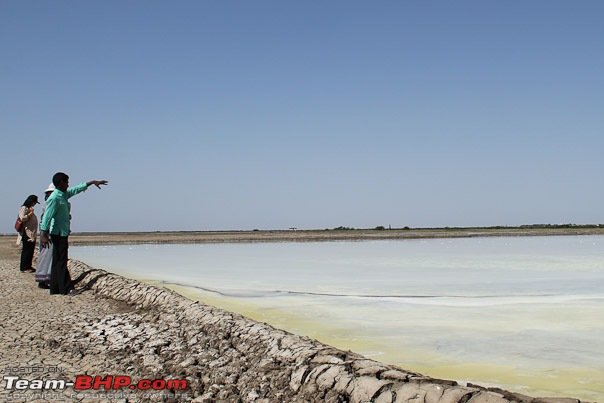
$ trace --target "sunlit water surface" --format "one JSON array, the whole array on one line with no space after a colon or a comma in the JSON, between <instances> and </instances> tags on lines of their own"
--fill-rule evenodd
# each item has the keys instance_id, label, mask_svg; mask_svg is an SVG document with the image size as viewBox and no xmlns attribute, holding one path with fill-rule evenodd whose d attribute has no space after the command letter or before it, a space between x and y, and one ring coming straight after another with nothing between
<instances>
[{"instance_id":1,"label":"sunlit water surface","mask_svg":"<svg viewBox=\"0 0 604 403\"><path fill-rule=\"evenodd\" d=\"M307 335L343 349L350 349L371 358L435 377L497 386L527 394L546 396L569 396L585 400L604 402L604 236L563 236L559 237L517 237L310 243L260 243L71 247L69 256L117 274L172 288L188 297L228 309L298 334Z\"/></svg>"}]
</instances>

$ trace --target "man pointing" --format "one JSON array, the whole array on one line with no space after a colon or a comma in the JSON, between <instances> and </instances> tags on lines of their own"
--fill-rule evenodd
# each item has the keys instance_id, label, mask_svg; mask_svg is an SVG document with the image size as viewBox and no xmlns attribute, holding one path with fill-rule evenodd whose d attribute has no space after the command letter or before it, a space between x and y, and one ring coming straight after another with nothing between
<instances>
[{"instance_id":1,"label":"man pointing","mask_svg":"<svg viewBox=\"0 0 604 403\"><path fill-rule=\"evenodd\" d=\"M69 187L69 177L65 173L59 172L53 176L53 183L56 188L47 201L46 209L40 226L42 247L46 247L51 240L54 248L53 253L53 258L50 282L50 294L62 294L64 295L75 292L67 266L68 258L68 237L70 233L70 222L71 220L69 199L79 193L86 191L90 185L94 185L100 189L102 185L107 185L109 181L103 180L99 181L95 180L80 184L73 187Z\"/></svg>"}]
</instances>

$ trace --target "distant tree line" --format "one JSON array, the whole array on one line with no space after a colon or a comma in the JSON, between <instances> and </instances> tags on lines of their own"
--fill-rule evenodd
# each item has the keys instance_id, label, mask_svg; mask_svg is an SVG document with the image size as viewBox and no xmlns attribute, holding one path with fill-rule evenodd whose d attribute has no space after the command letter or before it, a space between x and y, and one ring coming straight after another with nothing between
<instances>
[{"instance_id":1,"label":"distant tree line","mask_svg":"<svg viewBox=\"0 0 604 403\"><path fill-rule=\"evenodd\" d=\"M357 229L360 230L374 230L378 231L393 230L409 230L413 229L418 230L458 230L481 229L490 229L494 230L501 229L554 229L558 228L562 229L567 228L583 228L587 229L594 228L604 228L604 224L575 224L570 223L566 224L532 224L516 226L498 226L476 227L453 227L431 228L411 228L407 226L400 228L391 228L390 226L387 228L381 225L371 229ZM340 226L332 229L334 231L351 231L358 230L352 227ZM326 228L326 231L331 230Z\"/></svg>"},{"instance_id":2,"label":"distant tree line","mask_svg":"<svg viewBox=\"0 0 604 403\"><path fill-rule=\"evenodd\" d=\"M525 225L521 225L520 228L600 228L604 227L604 224L575 224L569 223L567 224L537 224Z\"/></svg>"}]
</instances>

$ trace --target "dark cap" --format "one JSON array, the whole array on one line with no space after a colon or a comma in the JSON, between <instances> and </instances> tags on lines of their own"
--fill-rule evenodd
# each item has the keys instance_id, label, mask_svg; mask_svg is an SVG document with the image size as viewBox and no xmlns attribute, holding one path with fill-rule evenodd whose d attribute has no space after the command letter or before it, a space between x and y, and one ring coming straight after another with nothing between
<instances>
[{"instance_id":1,"label":"dark cap","mask_svg":"<svg viewBox=\"0 0 604 403\"><path fill-rule=\"evenodd\" d=\"M29 195L23 204L29 206L35 204L40 204L38 200L38 196L36 195Z\"/></svg>"}]
</instances>

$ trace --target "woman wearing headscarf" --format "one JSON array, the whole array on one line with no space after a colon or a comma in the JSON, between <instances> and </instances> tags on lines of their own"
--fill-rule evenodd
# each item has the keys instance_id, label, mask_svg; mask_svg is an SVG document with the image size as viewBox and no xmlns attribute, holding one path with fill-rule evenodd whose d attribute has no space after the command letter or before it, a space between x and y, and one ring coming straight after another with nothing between
<instances>
[{"instance_id":1,"label":"woman wearing headscarf","mask_svg":"<svg viewBox=\"0 0 604 403\"><path fill-rule=\"evenodd\" d=\"M22 244L20 267L20 272L35 272L32 266L37 235L38 223L38 219L34 212L35 205L39 204L37 195L29 195L21 207L18 215L23 224L22 230L19 234L17 240L17 245Z\"/></svg>"}]
</instances>

